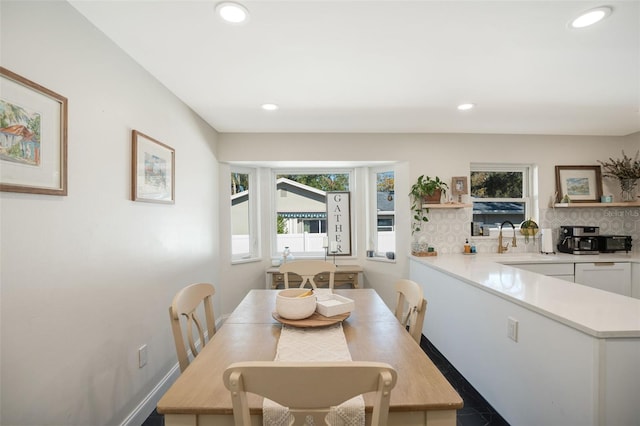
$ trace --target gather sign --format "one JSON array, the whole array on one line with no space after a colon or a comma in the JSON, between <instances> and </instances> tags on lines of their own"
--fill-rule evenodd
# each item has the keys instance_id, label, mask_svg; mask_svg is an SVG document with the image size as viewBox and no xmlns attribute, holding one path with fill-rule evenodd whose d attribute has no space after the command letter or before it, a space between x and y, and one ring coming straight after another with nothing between
<instances>
[{"instance_id":1,"label":"gather sign","mask_svg":"<svg viewBox=\"0 0 640 426\"><path fill-rule=\"evenodd\" d=\"M327 232L329 243L329 254L336 255L351 255L350 210L350 192L346 191L326 192L327 218Z\"/></svg>"}]
</instances>

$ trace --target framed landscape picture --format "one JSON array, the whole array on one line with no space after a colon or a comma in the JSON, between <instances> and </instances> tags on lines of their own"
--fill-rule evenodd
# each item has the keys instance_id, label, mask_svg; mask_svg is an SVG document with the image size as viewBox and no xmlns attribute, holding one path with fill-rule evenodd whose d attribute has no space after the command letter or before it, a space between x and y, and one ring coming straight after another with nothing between
<instances>
[{"instance_id":1,"label":"framed landscape picture","mask_svg":"<svg viewBox=\"0 0 640 426\"><path fill-rule=\"evenodd\" d=\"M56 93L0 66L0 191L66 196L67 192L67 99Z\"/></svg>"},{"instance_id":2,"label":"framed landscape picture","mask_svg":"<svg viewBox=\"0 0 640 426\"><path fill-rule=\"evenodd\" d=\"M175 150L168 146L136 130L132 130L132 201L173 204L175 200L174 180L175 176Z\"/></svg>"},{"instance_id":3,"label":"framed landscape picture","mask_svg":"<svg viewBox=\"0 0 640 426\"><path fill-rule=\"evenodd\" d=\"M570 202L599 202L602 194L602 187L601 170L600 166L556 166L556 188L559 201L568 196Z\"/></svg>"}]
</instances>

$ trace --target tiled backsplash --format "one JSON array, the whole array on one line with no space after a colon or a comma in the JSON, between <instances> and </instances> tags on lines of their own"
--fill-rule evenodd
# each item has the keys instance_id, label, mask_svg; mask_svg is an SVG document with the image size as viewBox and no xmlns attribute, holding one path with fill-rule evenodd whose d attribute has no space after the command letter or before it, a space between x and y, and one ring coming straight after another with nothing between
<instances>
[{"instance_id":1,"label":"tiled backsplash","mask_svg":"<svg viewBox=\"0 0 640 426\"><path fill-rule=\"evenodd\" d=\"M554 248L557 243L558 231L560 226L567 225L590 226L600 226L600 234L631 235L633 239L633 253L640 253L640 207L599 207L597 208L551 208L541 209L538 223L541 228L549 228L553 229ZM459 253L463 251L465 239L469 238L470 243L475 244L478 253L484 253L497 252L497 232L488 237L470 237L470 223L472 219L472 208L461 209L431 209L429 213L429 222L425 224L423 233L413 237L417 240L423 236L427 243L432 246L440 253ZM509 243L509 253L532 253L540 251L540 237L530 238L527 244L523 235L516 231L517 247L513 249ZM510 226L503 229L503 240L510 243L513 235Z\"/></svg>"},{"instance_id":2,"label":"tiled backsplash","mask_svg":"<svg viewBox=\"0 0 640 426\"><path fill-rule=\"evenodd\" d=\"M640 207L600 207L598 208L555 208L541 209L540 214L541 228L552 228L554 231L554 246L557 242L558 232L559 227L565 225L592 226L598 226L600 234L607 235L630 235L633 240L633 253L640 253Z\"/></svg>"}]
</instances>

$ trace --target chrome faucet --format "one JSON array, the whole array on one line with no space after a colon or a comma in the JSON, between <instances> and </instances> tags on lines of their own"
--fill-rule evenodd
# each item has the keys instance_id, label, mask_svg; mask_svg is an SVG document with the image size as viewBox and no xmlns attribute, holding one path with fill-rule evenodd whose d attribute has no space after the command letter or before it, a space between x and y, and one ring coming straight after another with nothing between
<instances>
[{"instance_id":1,"label":"chrome faucet","mask_svg":"<svg viewBox=\"0 0 640 426\"><path fill-rule=\"evenodd\" d=\"M498 241L498 253L503 253L507 252L509 243L503 246L503 240L502 229L505 224L508 224L512 226L513 232L512 247L517 247L516 236L515 227L513 223L509 221L504 221L500 226Z\"/></svg>"}]
</instances>

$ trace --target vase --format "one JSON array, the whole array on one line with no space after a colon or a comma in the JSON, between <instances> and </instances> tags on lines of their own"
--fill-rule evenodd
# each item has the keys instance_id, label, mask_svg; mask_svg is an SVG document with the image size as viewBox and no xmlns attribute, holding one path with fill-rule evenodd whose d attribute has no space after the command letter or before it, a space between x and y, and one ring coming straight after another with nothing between
<instances>
[{"instance_id":1,"label":"vase","mask_svg":"<svg viewBox=\"0 0 640 426\"><path fill-rule=\"evenodd\" d=\"M636 201L636 190L638 179L621 179L619 180L622 193L622 202L631 202Z\"/></svg>"}]
</instances>

